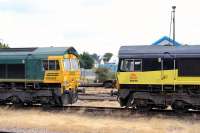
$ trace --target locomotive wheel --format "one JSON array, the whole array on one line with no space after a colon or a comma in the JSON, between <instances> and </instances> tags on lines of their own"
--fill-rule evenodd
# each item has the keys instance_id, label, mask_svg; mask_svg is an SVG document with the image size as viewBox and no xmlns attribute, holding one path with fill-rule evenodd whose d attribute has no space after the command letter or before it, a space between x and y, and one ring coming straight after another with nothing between
<instances>
[{"instance_id":1,"label":"locomotive wheel","mask_svg":"<svg viewBox=\"0 0 200 133\"><path fill-rule=\"evenodd\" d=\"M54 105L56 106L60 106L58 107L62 106L62 101L61 96L54 96Z\"/></svg>"},{"instance_id":2,"label":"locomotive wheel","mask_svg":"<svg viewBox=\"0 0 200 133\"><path fill-rule=\"evenodd\" d=\"M172 106L172 110L173 110L177 113L181 114L187 112L188 110L187 104L185 102L181 101L176 101L172 104L171 108Z\"/></svg>"},{"instance_id":3,"label":"locomotive wheel","mask_svg":"<svg viewBox=\"0 0 200 133\"><path fill-rule=\"evenodd\" d=\"M71 103L70 100L70 95L68 94L64 94L61 96L62 106L65 106Z\"/></svg>"},{"instance_id":4,"label":"locomotive wheel","mask_svg":"<svg viewBox=\"0 0 200 133\"><path fill-rule=\"evenodd\" d=\"M24 106L24 104L18 96L14 96L10 97L10 102L14 104L12 105L15 107L20 107Z\"/></svg>"},{"instance_id":5,"label":"locomotive wheel","mask_svg":"<svg viewBox=\"0 0 200 133\"><path fill-rule=\"evenodd\" d=\"M127 101L126 108L130 107L134 108L134 98L133 94L129 94L131 95L129 96Z\"/></svg>"},{"instance_id":6,"label":"locomotive wheel","mask_svg":"<svg viewBox=\"0 0 200 133\"><path fill-rule=\"evenodd\" d=\"M126 107L127 103L127 99L123 99L118 97L118 102L119 102L121 107Z\"/></svg>"},{"instance_id":7,"label":"locomotive wheel","mask_svg":"<svg viewBox=\"0 0 200 133\"><path fill-rule=\"evenodd\" d=\"M141 99L137 99L135 103L136 103L136 110L140 112L147 112L151 110L152 109L152 105L148 103L148 100Z\"/></svg>"},{"instance_id":8,"label":"locomotive wheel","mask_svg":"<svg viewBox=\"0 0 200 133\"><path fill-rule=\"evenodd\" d=\"M56 105L55 100L50 100L49 103L51 106L55 106Z\"/></svg>"}]
</instances>

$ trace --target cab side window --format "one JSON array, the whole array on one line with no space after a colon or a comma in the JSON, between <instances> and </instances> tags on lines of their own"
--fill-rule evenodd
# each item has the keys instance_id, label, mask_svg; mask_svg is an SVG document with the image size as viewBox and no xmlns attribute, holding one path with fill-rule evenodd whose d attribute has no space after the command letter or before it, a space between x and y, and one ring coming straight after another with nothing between
<instances>
[{"instance_id":1,"label":"cab side window","mask_svg":"<svg viewBox=\"0 0 200 133\"><path fill-rule=\"evenodd\" d=\"M43 60L43 69L46 70L60 70L59 61L57 60Z\"/></svg>"},{"instance_id":2,"label":"cab side window","mask_svg":"<svg viewBox=\"0 0 200 133\"><path fill-rule=\"evenodd\" d=\"M134 60L134 71L138 71L138 72L142 71L142 61L140 60Z\"/></svg>"},{"instance_id":3,"label":"cab side window","mask_svg":"<svg viewBox=\"0 0 200 133\"><path fill-rule=\"evenodd\" d=\"M125 72L138 72L142 71L142 60L140 59L125 59L121 60L121 62L120 71Z\"/></svg>"}]
</instances>

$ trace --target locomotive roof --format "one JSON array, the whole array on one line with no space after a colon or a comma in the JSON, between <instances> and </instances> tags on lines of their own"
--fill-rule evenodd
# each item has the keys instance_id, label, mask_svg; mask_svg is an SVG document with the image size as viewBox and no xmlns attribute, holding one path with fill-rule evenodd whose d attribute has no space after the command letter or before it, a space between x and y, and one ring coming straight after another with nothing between
<instances>
[{"instance_id":1,"label":"locomotive roof","mask_svg":"<svg viewBox=\"0 0 200 133\"><path fill-rule=\"evenodd\" d=\"M39 47L37 48L0 48L0 59L15 59L13 58L20 59L24 59L32 57L33 58L47 58L49 56L54 56L63 55L68 53L73 54L77 56L78 54L76 50L72 47Z\"/></svg>"},{"instance_id":2,"label":"locomotive roof","mask_svg":"<svg viewBox=\"0 0 200 133\"><path fill-rule=\"evenodd\" d=\"M164 46L146 45L141 45L139 46L121 46L119 52L119 58L160 58L158 57L165 58L195 58L200 57L200 45L184 45L176 47L177 46Z\"/></svg>"}]
</instances>

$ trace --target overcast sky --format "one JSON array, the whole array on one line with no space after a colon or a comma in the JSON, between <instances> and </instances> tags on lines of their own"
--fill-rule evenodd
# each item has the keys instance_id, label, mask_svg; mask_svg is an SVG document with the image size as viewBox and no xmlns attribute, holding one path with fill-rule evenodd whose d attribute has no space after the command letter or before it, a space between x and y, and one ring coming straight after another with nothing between
<instances>
[{"instance_id":1,"label":"overcast sky","mask_svg":"<svg viewBox=\"0 0 200 133\"><path fill-rule=\"evenodd\" d=\"M74 46L79 52L88 51L90 54L95 52L101 55L106 52L113 52L115 55L121 45L150 45L161 37L169 34L170 17L171 7L174 3L177 7L176 14L176 40L181 43L186 44L200 44L200 0L177 0L174 2L171 0L0 0L0 40L10 44L10 47L33 47L38 46L42 47L49 46Z\"/></svg>"}]
</instances>

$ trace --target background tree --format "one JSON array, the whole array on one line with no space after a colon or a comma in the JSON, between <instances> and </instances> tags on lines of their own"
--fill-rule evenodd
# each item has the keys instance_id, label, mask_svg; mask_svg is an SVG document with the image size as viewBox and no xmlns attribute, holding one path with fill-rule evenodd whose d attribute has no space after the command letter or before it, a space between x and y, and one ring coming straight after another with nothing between
<instances>
[{"instance_id":1,"label":"background tree","mask_svg":"<svg viewBox=\"0 0 200 133\"><path fill-rule=\"evenodd\" d=\"M95 53L91 55L95 61L96 61L99 65L101 61L101 57Z\"/></svg>"},{"instance_id":2,"label":"background tree","mask_svg":"<svg viewBox=\"0 0 200 133\"><path fill-rule=\"evenodd\" d=\"M108 63L113 55L112 53L105 53L103 57L103 59L104 63Z\"/></svg>"},{"instance_id":3,"label":"background tree","mask_svg":"<svg viewBox=\"0 0 200 133\"><path fill-rule=\"evenodd\" d=\"M94 60L92 56L88 53L86 52L82 52L84 53L80 54L80 67L85 69L89 69L93 68L94 64Z\"/></svg>"},{"instance_id":4,"label":"background tree","mask_svg":"<svg viewBox=\"0 0 200 133\"><path fill-rule=\"evenodd\" d=\"M98 81L99 82L104 82L106 80L110 80L115 79L115 73L110 70L111 69L105 68L97 68L95 72L97 76L96 78Z\"/></svg>"},{"instance_id":5,"label":"background tree","mask_svg":"<svg viewBox=\"0 0 200 133\"><path fill-rule=\"evenodd\" d=\"M9 48L8 44L6 44L2 42L0 42L0 48Z\"/></svg>"}]
</instances>

